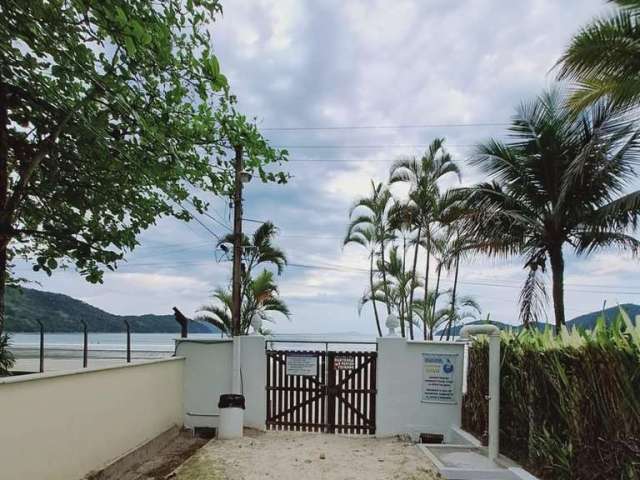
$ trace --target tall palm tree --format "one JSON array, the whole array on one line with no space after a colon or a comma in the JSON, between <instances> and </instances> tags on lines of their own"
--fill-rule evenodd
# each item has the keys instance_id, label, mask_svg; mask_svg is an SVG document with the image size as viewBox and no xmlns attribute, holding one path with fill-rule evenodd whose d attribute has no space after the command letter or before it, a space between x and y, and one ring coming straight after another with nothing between
<instances>
[{"instance_id":1,"label":"tall palm tree","mask_svg":"<svg viewBox=\"0 0 640 480\"><path fill-rule=\"evenodd\" d=\"M436 221L441 197L438 181L448 174L456 174L460 179L460 170L449 153L444 149L444 138L437 138L432 141L427 150L419 160L414 158L400 159L393 164L390 173L390 183L405 182L409 184L409 203L415 210L415 225L417 229L412 268L413 277L417 279L416 274L419 246L425 244L426 252L426 259L424 289L424 301L428 294L431 251L432 224ZM413 288L408 308L408 317L412 319L413 301ZM426 317L427 302L425 301L421 305L423 309L422 319ZM425 337L427 331L423 330Z\"/></svg>"},{"instance_id":2,"label":"tall palm tree","mask_svg":"<svg viewBox=\"0 0 640 480\"><path fill-rule=\"evenodd\" d=\"M410 288L417 288L421 286L421 282L413 278L411 271L407 271L403 269L403 264L399 247L395 245L389 249L389 255L388 259L384 261L385 265L382 265L383 259L379 258L377 264L380 271L383 267L387 273L387 285L385 290L384 286L384 282L378 282L373 285L373 288L366 292L360 300L359 309L370 301L386 302L390 312L394 312L399 315L405 315L404 309L410 293ZM412 323L413 319L402 317L403 322L400 322L401 332L401 336L405 337L404 327L407 322Z\"/></svg>"},{"instance_id":3,"label":"tall palm tree","mask_svg":"<svg viewBox=\"0 0 640 480\"><path fill-rule=\"evenodd\" d=\"M607 17L596 19L574 36L567 50L559 61L559 78L575 81L577 85L570 100L574 108L579 110L604 97L610 98L616 106L640 105L640 0L610 0L619 7Z\"/></svg>"},{"instance_id":4,"label":"tall palm tree","mask_svg":"<svg viewBox=\"0 0 640 480\"><path fill-rule=\"evenodd\" d=\"M401 238L402 257L401 262L401 270L403 275L406 273L407 265L408 242L412 243L410 239L411 232L417 223L418 217L418 211L416 207L409 202L404 202L396 200L390 209L388 215L389 228L394 232L399 232L396 236ZM400 307L400 317L401 335L405 337L405 320L412 319L410 305L413 299L413 292L415 287L411 289L410 298L403 298ZM408 322L409 338L414 340L413 322ZM415 268L411 271L415 279Z\"/></svg>"},{"instance_id":5,"label":"tall palm tree","mask_svg":"<svg viewBox=\"0 0 640 480\"><path fill-rule=\"evenodd\" d=\"M271 313L278 313L288 318L291 316L288 306L278 295L278 288L273 279L273 273L264 269L255 279L249 279L241 307L241 334L246 334L250 327L252 318L257 314L263 320L272 322ZM199 311L204 315L197 316L197 320L209 322L215 326L225 334L231 337L233 330L231 311L232 298L230 290L217 288L212 296L218 303L202 306Z\"/></svg>"},{"instance_id":6,"label":"tall palm tree","mask_svg":"<svg viewBox=\"0 0 640 480\"><path fill-rule=\"evenodd\" d=\"M465 195L467 212L464 227L473 236L476 248L491 255L523 255L526 268L541 268L549 262L552 274L552 294L557 331L565 322L564 293L564 249L570 247L578 254L588 254L600 249L610 247L628 248L635 252L640 251L640 242L630 234L635 230L640 212L640 191L623 193L634 176L634 168L640 157L639 131L631 124L626 122L607 104L600 102L576 114L569 108L558 90L543 94L532 102L521 105L511 123L509 143L491 140L477 147L473 160L492 180L461 191ZM530 302L530 295L523 299Z\"/></svg>"},{"instance_id":7,"label":"tall palm tree","mask_svg":"<svg viewBox=\"0 0 640 480\"><path fill-rule=\"evenodd\" d=\"M378 250L379 241L376 235L376 230L371 224L357 224L350 228L344 240L343 245L353 243L361 245L369 251L369 271L370 291L374 291L374 268L375 260ZM375 297L371 298L378 335L382 337L382 331Z\"/></svg>"},{"instance_id":8,"label":"tall palm tree","mask_svg":"<svg viewBox=\"0 0 640 480\"><path fill-rule=\"evenodd\" d=\"M392 195L384 184L371 181L372 192L370 196L361 198L354 203L349 212L350 222L347 231L346 237L349 237L349 232L356 228L368 227L372 228L379 247L380 258L385 259L385 250L388 242L392 240L393 236L388 224L388 213L393 203ZM384 261L380 264L381 268L380 271L383 282L383 290L386 297L385 302L387 309L387 314L391 314L391 308L389 300L389 293L385 265Z\"/></svg>"}]
</instances>

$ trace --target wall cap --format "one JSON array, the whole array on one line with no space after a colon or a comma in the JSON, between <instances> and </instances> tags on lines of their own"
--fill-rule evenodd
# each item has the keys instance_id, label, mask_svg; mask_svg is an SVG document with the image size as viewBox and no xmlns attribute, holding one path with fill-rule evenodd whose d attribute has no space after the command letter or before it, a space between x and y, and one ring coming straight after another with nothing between
<instances>
[{"instance_id":1,"label":"wall cap","mask_svg":"<svg viewBox=\"0 0 640 480\"><path fill-rule=\"evenodd\" d=\"M0 378L0 386L6 384L14 384L37 380L43 380L67 376L85 374L103 371L107 371L128 368L139 367L177 361L184 361L186 357L179 356L173 357L139 361L115 365L91 368L85 368L69 370L38 373Z\"/></svg>"}]
</instances>

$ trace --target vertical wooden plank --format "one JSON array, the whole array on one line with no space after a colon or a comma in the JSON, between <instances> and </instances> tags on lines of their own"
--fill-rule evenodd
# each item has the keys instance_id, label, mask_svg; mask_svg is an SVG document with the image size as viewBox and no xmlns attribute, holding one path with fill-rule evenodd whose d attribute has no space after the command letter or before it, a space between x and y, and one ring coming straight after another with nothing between
<instances>
[{"instance_id":1,"label":"vertical wooden plank","mask_svg":"<svg viewBox=\"0 0 640 480\"><path fill-rule=\"evenodd\" d=\"M285 385L285 375L286 377L285 367L284 363L278 362L279 371L278 376L278 386L280 387L278 391L279 401L279 415L284 411L284 401L285 393L282 387ZM284 418L280 416L278 420L279 421L278 430L282 430L282 423L284 420ZM278 357L286 363L286 353L281 353Z\"/></svg>"},{"instance_id":2,"label":"vertical wooden plank","mask_svg":"<svg viewBox=\"0 0 640 480\"><path fill-rule=\"evenodd\" d=\"M362 383L363 393L361 394L362 398L362 412L366 420L363 424L363 428L361 433L369 433L368 427L369 413L368 393L367 392L369 388L369 375L370 365L365 365L362 372ZM365 362L368 358L364 355L363 359Z\"/></svg>"},{"instance_id":3,"label":"vertical wooden plank","mask_svg":"<svg viewBox=\"0 0 640 480\"><path fill-rule=\"evenodd\" d=\"M355 372L355 376L352 376L349 382L349 387L351 391L349 396L348 396L350 403L353 407L356 407L356 394L354 391L356 387L356 383L355 378L358 374L357 373L357 369L359 365L359 357L357 354L353 354L354 356L354 364L355 370L353 372L346 370L345 373L350 374ZM355 412L353 408L349 409L350 415L350 427L349 431L352 433L356 433L356 416Z\"/></svg>"},{"instance_id":4,"label":"vertical wooden plank","mask_svg":"<svg viewBox=\"0 0 640 480\"><path fill-rule=\"evenodd\" d=\"M322 363L321 367L319 367L319 374L323 391L320 397L319 408L319 416L321 427L320 431L327 434L326 425L326 420L325 409L327 404L326 401L326 369L327 361L326 357L325 352L322 352L320 356Z\"/></svg>"},{"instance_id":5,"label":"vertical wooden plank","mask_svg":"<svg viewBox=\"0 0 640 480\"><path fill-rule=\"evenodd\" d=\"M301 431L307 431L307 423L306 406L298 406L299 414L299 419L301 426ZM306 376L301 377L301 383L300 388L301 392L301 399L297 404L301 405L309 398L306 389L306 385L308 380Z\"/></svg>"},{"instance_id":6,"label":"vertical wooden plank","mask_svg":"<svg viewBox=\"0 0 640 480\"><path fill-rule=\"evenodd\" d=\"M336 429L336 401L333 389L334 389L336 381L335 377L334 360L335 352L328 352L328 365L327 369L328 383L327 408L327 417L328 433L335 433Z\"/></svg>"},{"instance_id":7,"label":"vertical wooden plank","mask_svg":"<svg viewBox=\"0 0 640 480\"><path fill-rule=\"evenodd\" d=\"M376 398L377 380L376 376L377 362L377 352L373 352L370 354L372 358L371 365L370 395L370 399L369 422L370 426L369 433L371 434L375 434L376 428Z\"/></svg>"},{"instance_id":8,"label":"vertical wooden plank","mask_svg":"<svg viewBox=\"0 0 640 480\"><path fill-rule=\"evenodd\" d=\"M271 365L270 360L270 355L268 351L265 351L266 359L266 386L267 390L266 395L266 419L265 424L266 422L267 429L269 429L270 420L271 416L271 393L272 393L270 389L271 385L270 376Z\"/></svg>"}]
</instances>

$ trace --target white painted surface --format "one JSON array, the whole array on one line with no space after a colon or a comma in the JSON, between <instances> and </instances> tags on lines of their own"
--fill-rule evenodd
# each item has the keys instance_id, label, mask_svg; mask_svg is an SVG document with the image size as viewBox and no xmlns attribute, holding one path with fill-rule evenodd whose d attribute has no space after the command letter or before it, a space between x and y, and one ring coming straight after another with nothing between
<instances>
[{"instance_id":1,"label":"white painted surface","mask_svg":"<svg viewBox=\"0 0 640 480\"><path fill-rule=\"evenodd\" d=\"M218 401L221 394L231 393L232 373L232 361L233 349L231 340L203 340L177 339L176 344L176 354L185 358L184 391L184 424L186 428L201 427L218 427L219 417Z\"/></svg>"},{"instance_id":2,"label":"white painted surface","mask_svg":"<svg viewBox=\"0 0 640 480\"><path fill-rule=\"evenodd\" d=\"M177 354L185 357L185 418L184 423L186 427L219 427L219 414L218 403L220 395L232 393L233 343L230 339L218 340L178 339L176 349ZM244 426L259 429L265 429L266 406L266 361L264 337L252 335L239 337L238 342L240 357L240 388L245 396L246 408L244 415Z\"/></svg>"},{"instance_id":3,"label":"white painted surface","mask_svg":"<svg viewBox=\"0 0 640 480\"><path fill-rule=\"evenodd\" d=\"M451 428L460 427L461 421L462 380L464 347L462 343L410 341L397 337L383 337L378 339L376 431L376 436L387 436L408 433L414 437L423 432L445 434L445 441L449 441ZM454 363L455 379L455 387L458 392L455 403L422 403L423 383L423 353L436 354L458 354Z\"/></svg>"},{"instance_id":4,"label":"white painted surface","mask_svg":"<svg viewBox=\"0 0 640 480\"><path fill-rule=\"evenodd\" d=\"M242 389L245 397L246 409L244 413L244 426L264 430L266 429L266 364L265 341L264 336L251 335L240 337L241 347L241 367Z\"/></svg>"},{"instance_id":5,"label":"white painted surface","mask_svg":"<svg viewBox=\"0 0 640 480\"><path fill-rule=\"evenodd\" d=\"M74 371L27 375L0 380L0 478L27 480L78 480L90 471L104 467L113 460L140 446L175 425L181 427L183 415L182 393L184 358L172 358L141 363Z\"/></svg>"},{"instance_id":6,"label":"white painted surface","mask_svg":"<svg viewBox=\"0 0 640 480\"><path fill-rule=\"evenodd\" d=\"M244 410L241 408L221 408L218 435L217 435L219 439L230 439L241 438L243 435L243 418Z\"/></svg>"}]
</instances>

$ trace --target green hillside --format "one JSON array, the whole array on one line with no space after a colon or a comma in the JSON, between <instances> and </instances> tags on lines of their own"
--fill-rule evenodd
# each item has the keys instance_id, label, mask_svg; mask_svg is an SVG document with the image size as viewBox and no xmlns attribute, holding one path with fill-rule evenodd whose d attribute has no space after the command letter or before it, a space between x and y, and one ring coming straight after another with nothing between
<instances>
[{"instance_id":1,"label":"green hillside","mask_svg":"<svg viewBox=\"0 0 640 480\"><path fill-rule=\"evenodd\" d=\"M600 310L581 315L570 320L566 323L567 329L575 328L592 330L595 327L597 319L603 312ZM640 315L640 305L632 304L622 304L621 306L634 322L637 315ZM617 316L619 312L618 305L604 310L607 325L611 324ZM509 325L501 322L491 321L490 323L503 330L507 329L520 330L524 327L521 325ZM546 324L542 323L536 323L535 325L538 330L544 330L546 327L553 328L553 323ZM451 329L451 336L458 336L463 325L458 325ZM471 325L487 323L483 319L467 323ZM444 330L439 330L436 334L436 338L440 337Z\"/></svg>"},{"instance_id":2,"label":"green hillside","mask_svg":"<svg viewBox=\"0 0 640 480\"><path fill-rule=\"evenodd\" d=\"M57 333L82 331L81 319L87 321L89 332L121 332L125 329L124 324L125 319L129 321L133 332L146 333L177 333L181 329L172 314L166 315L157 315L125 316L113 315L74 298L61 294L25 288L8 288L6 298L6 330L10 332L34 332L39 331L39 326L36 320L42 321L47 332ZM194 333L214 333L218 330L210 325L199 322L190 322L189 332Z\"/></svg>"}]
</instances>

